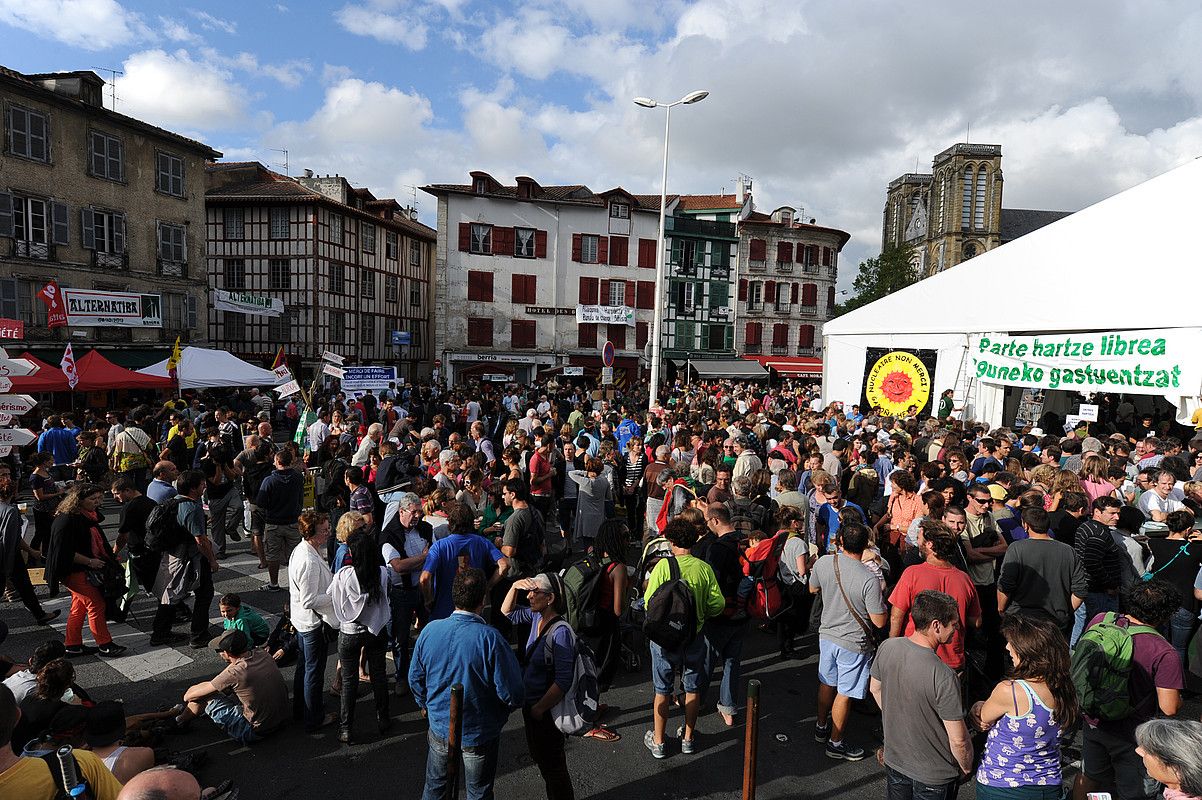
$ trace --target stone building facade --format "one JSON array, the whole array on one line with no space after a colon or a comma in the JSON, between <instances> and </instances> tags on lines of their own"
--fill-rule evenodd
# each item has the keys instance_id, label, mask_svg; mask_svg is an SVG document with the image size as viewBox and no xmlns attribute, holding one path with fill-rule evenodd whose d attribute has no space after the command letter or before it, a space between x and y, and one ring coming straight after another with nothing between
<instances>
[{"instance_id":1,"label":"stone building facade","mask_svg":"<svg viewBox=\"0 0 1202 800\"><path fill-rule=\"evenodd\" d=\"M79 348L96 345L115 362L137 367L162 359L177 336L185 343L206 344L208 324L207 287L204 266L204 163L222 155L207 145L102 107L103 79L91 72L24 74L0 67L0 106L3 112L3 145L0 149L0 317L24 322L26 347L56 364L68 338ZM162 327L85 326L47 327L47 310L36 294L52 277L64 288L161 295Z\"/></svg>"}]
</instances>

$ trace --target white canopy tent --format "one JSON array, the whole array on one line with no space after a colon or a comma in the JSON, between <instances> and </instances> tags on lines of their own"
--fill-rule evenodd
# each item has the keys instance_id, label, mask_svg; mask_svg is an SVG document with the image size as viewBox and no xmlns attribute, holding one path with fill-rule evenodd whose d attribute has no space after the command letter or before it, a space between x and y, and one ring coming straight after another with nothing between
<instances>
[{"instance_id":1,"label":"white canopy tent","mask_svg":"<svg viewBox=\"0 0 1202 800\"><path fill-rule=\"evenodd\" d=\"M247 363L225 351L188 346L183 349L177 371L181 388L190 389L247 386L275 386L281 382L274 372ZM168 376L167 359L137 371L149 375Z\"/></svg>"},{"instance_id":2,"label":"white canopy tent","mask_svg":"<svg viewBox=\"0 0 1202 800\"><path fill-rule=\"evenodd\" d=\"M932 398L951 388L966 417L1003 425L1004 387L971 380L970 337L975 334L1036 334L1178 328L1197 331L1202 324L1195 288L1198 281L1193 231L1202 217L1202 160L1195 160L823 325L823 400L858 403L863 385L867 348L934 349L938 359L932 382ZM1196 406L1199 387L1183 387L1175 396L1164 395L1183 412Z\"/></svg>"}]
</instances>

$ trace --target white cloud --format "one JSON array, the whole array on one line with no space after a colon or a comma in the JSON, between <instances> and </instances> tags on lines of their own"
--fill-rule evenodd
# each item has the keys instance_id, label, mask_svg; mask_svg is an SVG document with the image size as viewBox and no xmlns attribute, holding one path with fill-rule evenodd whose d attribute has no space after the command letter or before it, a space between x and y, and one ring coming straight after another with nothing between
<instances>
[{"instance_id":1,"label":"white cloud","mask_svg":"<svg viewBox=\"0 0 1202 800\"><path fill-rule=\"evenodd\" d=\"M202 48L200 52L207 61L231 69L239 70L252 75L269 77L288 88L297 88L312 71L311 65L305 60L291 60L275 64L269 63L261 63L253 53L243 51L229 57L212 48Z\"/></svg>"},{"instance_id":2,"label":"white cloud","mask_svg":"<svg viewBox=\"0 0 1202 800\"><path fill-rule=\"evenodd\" d=\"M125 114L171 129L183 128L211 131L228 129L248 123L247 95L245 89L235 82L227 69L203 60L195 60L185 49L170 53L156 49L133 54L124 63L124 74L118 82L118 110Z\"/></svg>"},{"instance_id":3,"label":"white cloud","mask_svg":"<svg viewBox=\"0 0 1202 800\"><path fill-rule=\"evenodd\" d=\"M335 18L341 27L353 34L370 37L389 44L398 44L410 50L417 51L426 48L429 27L410 11L402 14L391 14L377 6L368 7L353 5L345 5L335 13Z\"/></svg>"},{"instance_id":4,"label":"white cloud","mask_svg":"<svg viewBox=\"0 0 1202 800\"><path fill-rule=\"evenodd\" d=\"M200 22L201 26L206 30L223 32L232 35L237 33L237 23L226 19L220 18L202 10L194 9L189 8L187 13Z\"/></svg>"},{"instance_id":5,"label":"white cloud","mask_svg":"<svg viewBox=\"0 0 1202 800\"><path fill-rule=\"evenodd\" d=\"M164 17L159 17L158 21L163 35L174 42L197 45L202 43L203 39L192 31L185 25L177 21Z\"/></svg>"},{"instance_id":6,"label":"white cloud","mask_svg":"<svg viewBox=\"0 0 1202 800\"><path fill-rule=\"evenodd\" d=\"M138 14L128 10L114 0L0 0L0 20L48 39L53 39L84 50L97 51L131 43L148 35L148 29Z\"/></svg>"}]
</instances>

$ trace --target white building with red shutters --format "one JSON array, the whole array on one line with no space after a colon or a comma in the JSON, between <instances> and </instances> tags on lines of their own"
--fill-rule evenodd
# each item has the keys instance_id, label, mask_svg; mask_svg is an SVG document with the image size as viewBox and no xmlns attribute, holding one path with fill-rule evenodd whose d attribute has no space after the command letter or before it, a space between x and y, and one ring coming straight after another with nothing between
<instances>
[{"instance_id":1,"label":"white building with red shutters","mask_svg":"<svg viewBox=\"0 0 1202 800\"><path fill-rule=\"evenodd\" d=\"M782 206L769 214L752 211L739 224L739 273L736 336L736 348L745 359L750 357L786 376L821 376L822 325L832 318L837 297L838 254L850 239L848 232L799 220L797 210Z\"/></svg>"},{"instance_id":2,"label":"white building with red shutters","mask_svg":"<svg viewBox=\"0 0 1202 800\"><path fill-rule=\"evenodd\" d=\"M563 374L563 367L579 367L594 378L601 367L600 349L607 340L615 344L615 380L619 385L645 367L643 356L653 317L659 195L633 195L620 187L597 193L582 185L543 186L530 177L517 177L514 185L504 185L485 172L473 171L468 185L435 184L422 189L438 199L434 332L435 353L442 363L448 385L464 379L532 380L540 375Z\"/></svg>"}]
</instances>

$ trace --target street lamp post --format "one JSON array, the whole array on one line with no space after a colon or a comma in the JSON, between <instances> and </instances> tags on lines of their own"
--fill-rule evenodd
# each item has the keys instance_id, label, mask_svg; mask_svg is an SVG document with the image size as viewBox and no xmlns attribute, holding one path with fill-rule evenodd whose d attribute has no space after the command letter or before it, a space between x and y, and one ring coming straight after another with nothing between
<instances>
[{"instance_id":1,"label":"street lamp post","mask_svg":"<svg viewBox=\"0 0 1202 800\"><path fill-rule=\"evenodd\" d=\"M634 102L641 107L650 108L661 107L665 109L665 125L661 187L661 201L659 213L655 290L656 298L653 321L650 374L649 403L649 410L657 407L662 355L662 332L665 285L665 237L666 189L671 108L677 105L697 103L708 96L708 91L693 91L675 102L665 103L645 97L634 98Z\"/></svg>"}]
</instances>

